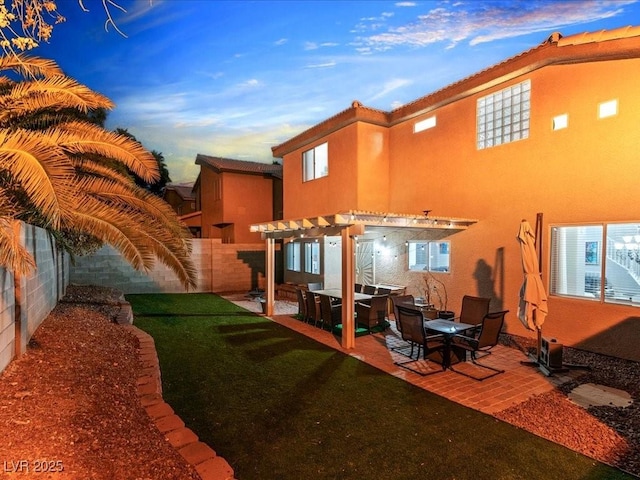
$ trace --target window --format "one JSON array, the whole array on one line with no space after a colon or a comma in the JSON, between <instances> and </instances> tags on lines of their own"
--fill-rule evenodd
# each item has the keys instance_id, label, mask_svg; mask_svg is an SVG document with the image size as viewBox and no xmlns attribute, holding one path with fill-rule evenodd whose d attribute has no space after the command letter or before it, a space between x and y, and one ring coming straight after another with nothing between
<instances>
[{"instance_id":1,"label":"window","mask_svg":"<svg viewBox=\"0 0 640 480\"><path fill-rule=\"evenodd\" d=\"M557 116L553 118L552 127L553 131L562 129L567 128L568 124L568 116L567 114L563 114Z\"/></svg>"},{"instance_id":2,"label":"window","mask_svg":"<svg viewBox=\"0 0 640 480\"><path fill-rule=\"evenodd\" d=\"M529 136L530 107L530 92L531 88L530 79L484 97L477 99L477 149L484 149L526 138Z\"/></svg>"},{"instance_id":3,"label":"window","mask_svg":"<svg viewBox=\"0 0 640 480\"><path fill-rule=\"evenodd\" d=\"M414 133L416 133L432 128L436 126L436 119L435 115L425 119L421 121L416 122L414 125Z\"/></svg>"},{"instance_id":4,"label":"window","mask_svg":"<svg viewBox=\"0 0 640 480\"><path fill-rule=\"evenodd\" d=\"M300 271L300 242L291 242L287 244L287 269L293 271Z\"/></svg>"},{"instance_id":5,"label":"window","mask_svg":"<svg viewBox=\"0 0 640 480\"><path fill-rule=\"evenodd\" d=\"M416 271L445 272L450 272L450 242L437 242L415 241L409 241L408 246L409 270Z\"/></svg>"},{"instance_id":6,"label":"window","mask_svg":"<svg viewBox=\"0 0 640 480\"><path fill-rule=\"evenodd\" d=\"M304 182L326 176L328 176L328 143L324 143L312 149L303 152L303 180Z\"/></svg>"},{"instance_id":7,"label":"window","mask_svg":"<svg viewBox=\"0 0 640 480\"><path fill-rule=\"evenodd\" d=\"M621 223L578 226L560 226L552 228L551 249L551 262L550 293L565 296L582 297L597 301L602 300L608 303L630 303L640 305L640 223Z\"/></svg>"},{"instance_id":8,"label":"window","mask_svg":"<svg viewBox=\"0 0 640 480\"><path fill-rule=\"evenodd\" d=\"M617 113L617 108L618 104L617 100L611 100L599 104L598 109L598 118L604 118L616 115Z\"/></svg>"},{"instance_id":9,"label":"window","mask_svg":"<svg viewBox=\"0 0 640 480\"><path fill-rule=\"evenodd\" d=\"M305 243L305 272L313 274L320 274L320 248L318 242Z\"/></svg>"}]
</instances>

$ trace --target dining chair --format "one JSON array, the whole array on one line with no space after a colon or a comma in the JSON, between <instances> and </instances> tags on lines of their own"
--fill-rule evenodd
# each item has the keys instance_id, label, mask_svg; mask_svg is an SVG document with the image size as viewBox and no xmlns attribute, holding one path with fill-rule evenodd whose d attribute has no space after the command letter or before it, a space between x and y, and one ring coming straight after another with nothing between
<instances>
[{"instance_id":1,"label":"dining chair","mask_svg":"<svg viewBox=\"0 0 640 480\"><path fill-rule=\"evenodd\" d=\"M445 347L444 337L440 334L436 335L428 335L424 327L424 321L421 310L400 305L398 307L398 321L401 326L401 336L404 341L410 344L411 348L411 352L408 356L410 360L403 361L394 363L399 366L410 370L423 376L441 371L437 370L426 373L423 369L412 368L408 366L420 360L420 351L422 350L423 361L429 360L434 361L432 354L436 352L441 352ZM413 355L414 347L418 347L417 355L414 360ZM442 353L439 358L442 360Z\"/></svg>"},{"instance_id":2,"label":"dining chair","mask_svg":"<svg viewBox=\"0 0 640 480\"><path fill-rule=\"evenodd\" d=\"M356 318L357 324L365 326L371 334L371 329L380 326L383 330L388 327L388 323L386 321L386 317L388 301L388 296L373 296L369 303L360 302L356 303Z\"/></svg>"},{"instance_id":3,"label":"dining chair","mask_svg":"<svg viewBox=\"0 0 640 480\"><path fill-rule=\"evenodd\" d=\"M478 331L485 316L489 311L490 298L478 297L467 295L465 295L462 300L462 304L460 316L456 320L462 323L468 323L466 324L476 325L476 331Z\"/></svg>"},{"instance_id":4,"label":"dining chair","mask_svg":"<svg viewBox=\"0 0 640 480\"><path fill-rule=\"evenodd\" d=\"M382 287L378 287L377 290L377 294L380 295L390 295L391 291L391 289Z\"/></svg>"},{"instance_id":5,"label":"dining chair","mask_svg":"<svg viewBox=\"0 0 640 480\"><path fill-rule=\"evenodd\" d=\"M321 290L323 288L323 284L320 282L312 282L307 284L307 287L309 291Z\"/></svg>"},{"instance_id":6,"label":"dining chair","mask_svg":"<svg viewBox=\"0 0 640 480\"><path fill-rule=\"evenodd\" d=\"M333 302L331 297L327 295L319 295L320 299L321 328L326 329L328 325L330 331L333 333L336 326L340 325L342 321L342 304Z\"/></svg>"},{"instance_id":7,"label":"dining chair","mask_svg":"<svg viewBox=\"0 0 640 480\"><path fill-rule=\"evenodd\" d=\"M320 319L320 310L319 297L311 291L306 292L306 297L307 313L305 319L306 323L313 323L315 326Z\"/></svg>"},{"instance_id":8,"label":"dining chair","mask_svg":"<svg viewBox=\"0 0 640 480\"><path fill-rule=\"evenodd\" d=\"M477 337L471 337L464 335L455 335L452 340L452 345L470 352L471 361L475 365L493 371L490 375L483 377L477 377L465 372L456 370L451 368L453 371L477 380L484 380L504 372L504 370L481 364L477 362L477 357L478 353L491 354L490 350L498 344L500 333L504 324L504 319L509 310L504 311L487 313L482 320L479 333Z\"/></svg>"},{"instance_id":9,"label":"dining chair","mask_svg":"<svg viewBox=\"0 0 640 480\"><path fill-rule=\"evenodd\" d=\"M364 285L363 288L362 293L370 295L375 295L376 291L376 287L372 285Z\"/></svg>"},{"instance_id":10,"label":"dining chair","mask_svg":"<svg viewBox=\"0 0 640 480\"><path fill-rule=\"evenodd\" d=\"M298 315L300 319L305 320L307 316L307 312L306 295L305 291L301 288L297 287L296 289L296 293L298 304Z\"/></svg>"},{"instance_id":11,"label":"dining chair","mask_svg":"<svg viewBox=\"0 0 640 480\"><path fill-rule=\"evenodd\" d=\"M400 331L401 327L398 321L398 306L402 304L406 307L409 307L414 304L414 295L396 295L394 296L390 296L393 308L394 318L396 322L396 328Z\"/></svg>"},{"instance_id":12,"label":"dining chair","mask_svg":"<svg viewBox=\"0 0 640 480\"><path fill-rule=\"evenodd\" d=\"M362 291L363 285L358 283L354 284L354 292L358 293L362 293Z\"/></svg>"}]
</instances>

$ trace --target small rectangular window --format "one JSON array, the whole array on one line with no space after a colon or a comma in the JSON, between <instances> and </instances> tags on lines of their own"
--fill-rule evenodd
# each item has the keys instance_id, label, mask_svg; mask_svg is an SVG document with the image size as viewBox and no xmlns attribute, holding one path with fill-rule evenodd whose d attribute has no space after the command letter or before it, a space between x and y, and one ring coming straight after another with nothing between
<instances>
[{"instance_id":1,"label":"small rectangular window","mask_svg":"<svg viewBox=\"0 0 640 480\"><path fill-rule=\"evenodd\" d=\"M567 114L563 114L557 116L553 118L552 127L553 131L562 129L567 128L568 124L568 116Z\"/></svg>"},{"instance_id":2,"label":"small rectangular window","mask_svg":"<svg viewBox=\"0 0 640 480\"><path fill-rule=\"evenodd\" d=\"M436 117L435 115L430 117L423 120L419 121L414 124L414 133L416 133L432 128L436 126Z\"/></svg>"},{"instance_id":3,"label":"small rectangular window","mask_svg":"<svg viewBox=\"0 0 640 480\"><path fill-rule=\"evenodd\" d=\"M598 107L598 114L599 118L604 118L616 115L617 111L618 104L617 100L612 100L600 103Z\"/></svg>"},{"instance_id":4,"label":"small rectangular window","mask_svg":"<svg viewBox=\"0 0 640 480\"><path fill-rule=\"evenodd\" d=\"M304 182L323 177L328 175L328 145L326 142L320 145L319 145L312 149L306 151L302 153L303 169L303 180Z\"/></svg>"}]
</instances>

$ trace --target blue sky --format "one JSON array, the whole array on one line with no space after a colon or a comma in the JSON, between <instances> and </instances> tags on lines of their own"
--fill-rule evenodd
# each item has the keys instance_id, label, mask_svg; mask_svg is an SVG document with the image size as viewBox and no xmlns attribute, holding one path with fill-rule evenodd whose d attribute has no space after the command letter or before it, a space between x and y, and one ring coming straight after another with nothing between
<instances>
[{"instance_id":1,"label":"blue sky","mask_svg":"<svg viewBox=\"0 0 640 480\"><path fill-rule=\"evenodd\" d=\"M68 22L55 26L52 40L31 53L56 60L67 74L111 99L117 106L108 116L107 128L125 127L148 148L164 154L173 182L195 181L199 170L195 163L196 153L265 162L273 161L270 148L349 107L353 99L386 112L411 101L540 44L555 30L567 35L640 24L640 0L596 1L568 0L484 1L478 0L428 1L308 1L116 0L127 12L111 8L119 29L126 34L126 38L111 28L105 29L105 13L99 0L83 0L90 12L84 12L75 0L57 2Z\"/></svg>"}]
</instances>

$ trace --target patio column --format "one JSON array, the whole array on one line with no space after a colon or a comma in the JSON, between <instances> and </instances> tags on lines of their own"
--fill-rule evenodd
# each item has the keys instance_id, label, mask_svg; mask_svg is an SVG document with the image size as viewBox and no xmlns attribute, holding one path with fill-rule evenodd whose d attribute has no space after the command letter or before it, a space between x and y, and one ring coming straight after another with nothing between
<instances>
[{"instance_id":1,"label":"patio column","mask_svg":"<svg viewBox=\"0 0 640 480\"><path fill-rule=\"evenodd\" d=\"M348 349L355 348L354 289L354 252L353 239L351 235L351 228L348 226L341 230L342 240L342 347Z\"/></svg>"},{"instance_id":2,"label":"patio column","mask_svg":"<svg viewBox=\"0 0 640 480\"><path fill-rule=\"evenodd\" d=\"M272 316L274 312L275 290L275 240L272 238L266 238L266 249L266 310L265 312L267 316Z\"/></svg>"}]
</instances>

